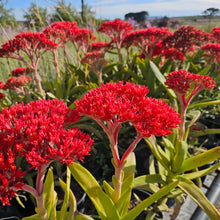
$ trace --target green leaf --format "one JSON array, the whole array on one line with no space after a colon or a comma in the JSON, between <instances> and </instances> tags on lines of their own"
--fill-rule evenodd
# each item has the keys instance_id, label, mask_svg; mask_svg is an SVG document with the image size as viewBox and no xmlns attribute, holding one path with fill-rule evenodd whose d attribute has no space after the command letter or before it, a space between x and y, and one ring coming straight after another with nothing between
<instances>
[{"instance_id":1,"label":"green leaf","mask_svg":"<svg viewBox=\"0 0 220 220\"><path fill-rule=\"evenodd\" d=\"M187 159L184 161L178 173L181 173L187 171L192 170L198 167L200 167L211 162L216 160L220 158L220 146L219 146L202 153L201 153L197 155Z\"/></svg>"},{"instance_id":2,"label":"green leaf","mask_svg":"<svg viewBox=\"0 0 220 220\"><path fill-rule=\"evenodd\" d=\"M115 206L117 209L120 215L121 216L122 216L126 214L130 204L131 195L132 187L128 187L127 190L120 198L116 203Z\"/></svg>"},{"instance_id":3,"label":"green leaf","mask_svg":"<svg viewBox=\"0 0 220 220\"><path fill-rule=\"evenodd\" d=\"M174 146L170 140L164 137L162 137L162 140L165 147L169 153L169 160L171 163L174 156L175 151L175 147Z\"/></svg>"},{"instance_id":4,"label":"green leaf","mask_svg":"<svg viewBox=\"0 0 220 220\"><path fill-rule=\"evenodd\" d=\"M105 181L103 181L103 187L107 195L108 195L111 199L114 191L114 189Z\"/></svg>"},{"instance_id":5,"label":"green leaf","mask_svg":"<svg viewBox=\"0 0 220 220\"><path fill-rule=\"evenodd\" d=\"M181 141L176 144L176 154L175 154L173 162L172 167L173 172L178 172L181 167L183 163L186 158L186 157L188 150L188 145L185 141Z\"/></svg>"},{"instance_id":6,"label":"green leaf","mask_svg":"<svg viewBox=\"0 0 220 220\"><path fill-rule=\"evenodd\" d=\"M69 165L69 169L70 169L72 175L75 179L80 185L87 194L94 205L97 211L102 219L106 219L106 214L101 202L99 199L98 194L99 191L103 191L102 190L100 186L96 180L89 171L79 164L78 163L74 163L71 165Z\"/></svg>"},{"instance_id":7,"label":"green leaf","mask_svg":"<svg viewBox=\"0 0 220 220\"><path fill-rule=\"evenodd\" d=\"M188 113L187 112L187 117L191 118L191 120L187 125L187 127L190 127L197 121L201 114L201 112L197 110L198 111L192 111Z\"/></svg>"},{"instance_id":8,"label":"green leaf","mask_svg":"<svg viewBox=\"0 0 220 220\"><path fill-rule=\"evenodd\" d=\"M39 214L37 214L27 217L22 218L22 220L41 220L41 218Z\"/></svg>"},{"instance_id":9,"label":"green leaf","mask_svg":"<svg viewBox=\"0 0 220 220\"><path fill-rule=\"evenodd\" d=\"M149 158L149 173L152 174L156 174L156 172L154 164L155 160L154 161L154 156L152 153Z\"/></svg>"},{"instance_id":10,"label":"green leaf","mask_svg":"<svg viewBox=\"0 0 220 220\"><path fill-rule=\"evenodd\" d=\"M48 220L49 219L56 219L56 208L57 198L57 194L54 189L54 182L53 173L51 169L48 169L48 171L44 185L44 191L43 196L44 194L45 207L47 211Z\"/></svg>"},{"instance_id":11,"label":"green leaf","mask_svg":"<svg viewBox=\"0 0 220 220\"><path fill-rule=\"evenodd\" d=\"M188 110L200 107L205 107L203 106L207 107L205 106L215 105L219 105L220 104L220 100L214 100L216 101L212 101L199 103L192 104L188 106Z\"/></svg>"},{"instance_id":12,"label":"green leaf","mask_svg":"<svg viewBox=\"0 0 220 220\"><path fill-rule=\"evenodd\" d=\"M99 190L98 189L97 194L99 199L107 216L107 219L112 219L117 220L121 219L119 217L119 214L116 208L116 207L113 202L103 191Z\"/></svg>"},{"instance_id":13,"label":"green leaf","mask_svg":"<svg viewBox=\"0 0 220 220\"><path fill-rule=\"evenodd\" d=\"M126 162L123 169L124 174L124 178L127 178L125 177L130 176L130 174L134 174L136 171L136 160L134 152L131 152L128 157L127 156Z\"/></svg>"},{"instance_id":14,"label":"green leaf","mask_svg":"<svg viewBox=\"0 0 220 220\"><path fill-rule=\"evenodd\" d=\"M184 177L188 179L194 179L199 178L203 176L205 176L214 171L220 166L220 162L217 163L208 168L198 171L190 173L189 173L182 175Z\"/></svg>"},{"instance_id":15,"label":"green leaf","mask_svg":"<svg viewBox=\"0 0 220 220\"><path fill-rule=\"evenodd\" d=\"M134 208L130 211L124 216L120 219L123 220L128 220L135 219L144 209L148 207L152 204L157 201L161 198L166 195L179 184L179 181L175 181L162 188L157 192L152 195L140 203Z\"/></svg>"},{"instance_id":16,"label":"green leaf","mask_svg":"<svg viewBox=\"0 0 220 220\"><path fill-rule=\"evenodd\" d=\"M165 84L166 79L165 78L159 70L157 66L151 61L150 62L150 66L153 71L153 72L155 76L158 80L164 87L172 99L173 98L177 98L176 95L173 90L169 89Z\"/></svg>"},{"instance_id":17,"label":"green leaf","mask_svg":"<svg viewBox=\"0 0 220 220\"><path fill-rule=\"evenodd\" d=\"M76 213L74 216L74 220L94 220L92 217L81 213Z\"/></svg>"},{"instance_id":18,"label":"green leaf","mask_svg":"<svg viewBox=\"0 0 220 220\"><path fill-rule=\"evenodd\" d=\"M220 218L220 214L213 204L210 202L209 201L200 189L191 181L187 179L182 177L181 180L178 185L181 189L185 192L193 199L195 203L197 203L210 218L210 219L215 220L219 220Z\"/></svg>"},{"instance_id":19,"label":"green leaf","mask_svg":"<svg viewBox=\"0 0 220 220\"><path fill-rule=\"evenodd\" d=\"M71 215L72 217L75 212L76 212L77 204L76 199L72 191L70 189L69 192L69 211L68 213L70 217L66 219L68 220L72 220ZM66 193L67 185L65 182L60 179L59 180L60 184L65 193Z\"/></svg>"},{"instance_id":20,"label":"green leaf","mask_svg":"<svg viewBox=\"0 0 220 220\"><path fill-rule=\"evenodd\" d=\"M71 176L69 168L67 166L67 170L66 185L65 183L66 187L64 190L65 194L62 206L58 216L56 217L60 220L65 220L67 219L66 214L67 216L67 210L69 202L70 186L70 182Z\"/></svg>"},{"instance_id":21,"label":"green leaf","mask_svg":"<svg viewBox=\"0 0 220 220\"><path fill-rule=\"evenodd\" d=\"M135 188L143 186L150 183L160 183L165 184L166 180L166 176L158 174L147 174L149 175L144 175L136 177L134 180L133 184L133 188Z\"/></svg>"},{"instance_id":22,"label":"green leaf","mask_svg":"<svg viewBox=\"0 0 220 220\"><path fill-rule=\"evenodd\" d=\"M205 130L197 131L199 130L194 130L190 132L191 136L195 137L206 136L204 135L215 134L220 134L220 129L203 129Z\"/></svg>"}]
</instances>

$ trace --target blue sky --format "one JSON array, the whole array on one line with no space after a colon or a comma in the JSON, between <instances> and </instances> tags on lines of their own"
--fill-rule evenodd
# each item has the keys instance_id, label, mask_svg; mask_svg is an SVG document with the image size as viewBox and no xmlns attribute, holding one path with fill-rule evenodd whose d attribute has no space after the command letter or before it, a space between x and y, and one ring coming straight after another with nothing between
<instances>
[{"instance_id":1,"label":"blue sky","mask_svg":"<svg viewBox=\"0 0 220 220\"><path fill-rule=\"evenodd\" d=\"M84 0L84 2L90 6L96 13L97 18L110 19L119 18L123 18L125 14L131 12L148 11L150 16L166 16L170 17L175 16L183 16L198 15L206 9L212 7L220 9L220 0ZM8 0L7 8L14 8L14 13L17 19L21 19L25 9L27 9L34 0ZM56 5L56 0L36 0L38 5L38 6L47 7L49 11L52 10L53 6ZM67 4L70 2L76 9L80 10L81 4L81 0L65 0Z\"/></svg>"}]
</instances>

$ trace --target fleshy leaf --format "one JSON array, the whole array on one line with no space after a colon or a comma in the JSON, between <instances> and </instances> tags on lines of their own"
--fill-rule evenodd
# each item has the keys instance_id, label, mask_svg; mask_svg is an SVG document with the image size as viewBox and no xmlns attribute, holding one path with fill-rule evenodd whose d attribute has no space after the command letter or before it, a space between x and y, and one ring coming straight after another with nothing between
<instances>
[{"instance_id":1,"label":"fleshy leaf","mask_svg":"<svg viewBox=\"0 0 220 220\"><path fill-rule=\"evenodd\" d=\"M89 171L79 164L78 163L74 163L71 165L69 165L69 169L70 169L72 175L75 179L80 185L87 194L91 200L100 216L102 219L106 219L106 214L101 202L100 201L98 197L98 191L102 191L102 189L96 180Z\"/></svg>"},{"instance_id":2,"label":"fleshy leaf","mask_svg":"<svg viewBox=\"0 0 220 220\"><path fill-rule=\"evenodd\" d=\"M175 181L160 189L160 190L138 204L136 207L129 211L126 215L121 218L121 220L128 220L135 219L144 209L148 207L156 201L157 201L161 198L166 195L173 189L178 185L179 181Z\"/></svg>"},{"instance_id":3,"label":"fleshy leaf","mask_svg":"<svg viewBox=\"0 0 220 220\"><path fill-rule=\"evenodd\" d=\"M213 204L210 202L209 201L200 189L191 181L187 179L182 177L180 182L179 183L179 187L189 195L203 210L212 220L219 220L220 218L220 214Z\"/></svg>"},{"instance_id":4,"label":"fleshy leaf","mask_svg":"<svg viewBox=\"0 0 220 220\"><path fill-rule=\"evenodd\" d=\"M192 170L194 169L202 166L218 159L219 157L220 159L220 146L219 146L202 153L201 153L197 155L187 159L184 161L181 167L178 171L178 173L181 173L187 171Z\"/></svg>"}]
</instances>

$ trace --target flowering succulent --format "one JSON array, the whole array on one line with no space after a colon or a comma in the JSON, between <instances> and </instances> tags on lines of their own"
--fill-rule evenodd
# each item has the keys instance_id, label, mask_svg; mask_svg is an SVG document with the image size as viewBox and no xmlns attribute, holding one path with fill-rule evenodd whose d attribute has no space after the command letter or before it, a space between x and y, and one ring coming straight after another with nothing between
<instances>
[{"instance_id":1,"label":"flowering succulent","mask_svg":"<svg viewBox=\"0 0 220 220\"><path fill-rule=\"evenodd\" d=\"M68 34L68 38L73 44L77 52L79 52L81 48L84 54L86 54L90 46L90 45L96 38L92 33L92 31L88 29L82 29L77 27L73 27L75 28L69 29Z\"/></svg>"},{"instance_id":2,"label":"flowering succulent","mask_svg":"<svg viewBox=\"0 0 220 220\"><path fill-rule=\"evenodd\" d=\"M16 77L21 75L24 74L28 74L32 72L33 70L29 68L23 67L19 68L17 68L13 70L12 71L12 76Z\"/></svg>"},{"instance_id":3,"label":"flowering succulent","mask_svg":"<svg viewBox=\"0 0 220 220\"><path fill-rule=\"evenodd\" d=\"M25 76L20 76L18 77L10 77L6 82L3 88L4 90L9 89L14 90L20 87L23 87L24 86L32 80L32 78Z\"/></svg>"},{"instance_id":4,"label":"flowering succulent","mask_svg":"<svg viewBox=\"0 0 220 220\"><path fill-rule=\"evenodd\" d=\"M162 52L162 54L165 59L180 60L184 60L186 59L184 55L184 54L179 51L174 49L175 48L167 48L169 49L164 49Z\"/></svg>"},{"instance_id":5,"label":"flowering succulent","mask_svg":"<svg viewBox=\"0 0 220 220\"><path fill-rule=\"evenodd\" d=\"M110 49L111 45L112 42L108 43L100 42L93 42L91 45L90 51L94 52L92 51L98 51L105 52Z\"/></svg>"},{"instance_id":6,"label":"flowering succulent","mask_svg":"<svg viewBox=\"0 0 220 220\"><path fill-rule=\"evenodd\" d=\"M43 96L43 90L41 84L41 79L39 74L37 70L38 63L40 58L45 52L49 50L50 51L56 49L57 45L57 44L52 41L48 39L44 33L22 32L24 33L17 34L14 39L9 41L3 45L2 46L0 50L0 57L4 57L16 59L21 61L34 70L34 74L35 80L39 91ZM25 59L22 53L24 53L28 58L28 60Z\"/></svg>"},{"instance_id":7,"label":"flowering succulent","mask_svg":"<svg viewBox=\"0 0 220 220\"><path fill-rule=\"evenodd\" d=\"M205 51L206 52L202 55L205 57L210 58L208 59L212 62L214 61L217 65L220 61L220 43L210 43L206 44L202 46L201 45L201 49Z\"/></svg>"},{"instance_id":8,"label":"flowering succulent","mask_svg":"<svg viewBox=\"0 0 220 220\"><path fill-rule=\"evenodd\" d=\"M43 32L46 36L52 40L58 44L56 45L63 47L68 40L68 33L70 29L75 28L77 22L59 21L54 23L50 26L46 28Z\"/></svg>"},{"instance_id":9,"label":"flowering succulent","mask_svg":"<svg viewBox=\"0 0 220 220\"><path fill-rule=\"evenodd\" d=\"M26 185L22 184L22 178L24 174L21 170L16 168L14 161L16 157L24 156L29 164L38 171L39 178L44 176L46 169L52 161L59 160L61 163L70 164L76 159L82 161L85 155L88 155L93 142L89 135L83 133L76 128L65 129L65 119L68 117L69 109L63 101L56 100L43 100L33 101L26 105L22 103L8 108L4 108L0 113L0 134L1 148L0 160L1 164L0 177L1 186L4 185L0 189L0 198L5 197L4 203L6 204L18 189L26 189ZM38 182L37 190L40 195L43 182Z\"/></svg>"},{"instance_id":10,"label":"flowering succulent","mask_svg":"<svg viewBox=\"0 0 220 220\"><path fill-rule=\"evenodd\" d=\"M133 27L128 22L120 20L121 19L114 19L116 20L112 21L103 22L101 26L98 30L99 32L103 32L104 33L110 37L112 42L112 46L114 44L117 50L119 58L119 61L122 62L122 56L120 50L122 48L123 44L123 42L128 33L130 33L133 29Z\"/></svg>"},{"instance_id":11,"label":"flowering succulent","mask_svg":"<svg viewBox=\"0 0 220 220\"><path fill-rule=\"evenodd\" d=\"M192 47L197 46L198 46L209 40L211 35L203 31L199 30L192 26L182 26L171 35L164 39L163 43L165 47L169 47L174 48L179 51L185 55L187 52L191 51Z\"/></svg>"},{"instance_id":12,"label":"flowering succulent","mask_svg":"<svg viewBox=\"0 0 220 220\"><path fill-rule=\"evenodd\" d=\"M3 99L4 99L4 94L0 92L0 100Z\"/></svg>"},{"instance_id":13,"label":"flowering succulent","mask_svg":"<svg viewBox=\"0 0 220 220\"><path fill-rule=\"evenodd\" d=\"M137 30L128 34L124 40L124 44L128 46L132 45L136 46L139 50L147 55L149 54L151 56L156 45L159 42L168 36L172 35L168 28L161 28L151 27L149 28Z\"/></svg>"},{"instance_id":14,"label":"flowering succulent","mask_svg":"<svg viewBox=\"0 0 220 220\"><path fill-rule=\"evenodd\" d=\"M220 43L220 28L218 27L214 27L216 28L213 28L211 32L212 32L212 36L217 43Z\"/></svg>"},{"instance_id":15,"label":"flowering succulent","mask_svg":"<svg viewBox=\"0 0 220 220\"><path fill-rule=\"evenodd\" d=\"M189 72L185 70L180 69L180 70L173 72L168 74L167 79L165 83L169 88L173 89L176 93L181 94L181 95L186 93L188 91L192 90L193 94L194 94L204 89L213 89L216 85L216 84L212 79L212 78L206 75L206 76L195 74ZM193 89L191 89L191 85L194 84Z\"/></svg>"}]
</instances>

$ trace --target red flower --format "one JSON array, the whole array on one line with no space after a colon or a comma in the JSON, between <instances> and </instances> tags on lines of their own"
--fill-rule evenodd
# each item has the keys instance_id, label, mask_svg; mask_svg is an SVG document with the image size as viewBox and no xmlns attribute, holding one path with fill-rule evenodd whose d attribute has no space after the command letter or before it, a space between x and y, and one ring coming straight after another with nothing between
<instances>
[{"instance_id":1,"label":"red flower","mask_svg":"<svg viewBox=\"0 0 220 220\"><path fill-rule=\"evenodd\" d=\"M191 73L185 70L180 69L180 70L173 72L169 73L167 77L167 79L165 83L168 87L172 89L179 94L184 94L188 91L192 91L193 95L194 94L204 89L209 89L207 90L213 89L216 85L212 78L208 76L204 76ZM191 89L191 85L193 85L193 89Z\"/></svg>"},{"instance_id":2,"label":"red flower","mask_svg":"<svg viewBox=\"0 0 220 220\"><path fill-rule=\"evenodd\" d=\"M164 39L163 43L165 47L169 47L174 48L184 54L184 55L192 49L192 47L200 45L209 40L211 35L203 31L199 30L192 26L182 26L177 30L170 36L169 36L165 39Z\"/></svg>"},{"instance_id":3,"label":"red flower","mask_svg":"<svg viewBox=\"0 0 220 220\"><path fill-rule=\"evenodd\" d=\"M4 99L4 94L0 92L0 100L3 99Z\"/></svg>"},{"instance_id":4,"label":"red flower","mask_svg":"<svg viewBox=\"0 0 220 220\"><path fill-rule=\"evenodd\" d=\"M80 115L85 115L90 117L97 121L104 129L107 134L116 137L120 127L121 123L128 121L132 122L138 132L144 137L149 137L152 135L166 135L170 133L172 128L176 127L180 120L178 114L170 107L163 101L159 101L155 99L146 97L148 91L147 87L138 85L131 83L126 83L124 86L122 82L117 83L108 83L100 87L90 91L82 98L78 101L75 102L76 110ZM103 120L107 122L106 128L104 124L100 121Z\"/></svg>"},{"instance_id":5,"label":"red flower","mask_svg":"<svg viewBox=\"0 0 220 220\"><path fill-rule=\"evenodd\" d=\"M127 34L133 30L133 27L127 22L117 19L113 20L115 21L111 21L103 22L101 26L98 30L99 32L103 32L104 33L110 37L115 44L116 42L116 47L120 49L122 45L122 43L125 38Z\"/></svg>"},{"instance_id":6,"label":"red flower","mask_svg":"<svg viewBox=\"0 0 220 220\"><path fill-rule=\"evenodd\" d=\"M54 23L50 26L46 28L43 32L46 36L52 40L57 43L57 45L61 46L63 47L65 43L69 40L67 36L70 29L75 28L75 26L77 23L77 22L59 21Z\"/></svg>"},{"instance_id":7,"label":"red flower","mask_svg":"<svg viewBox=\"0 0 220 220\"><path fill-rule=\"evenodd\" d=\"M91 45L91 49L89 50L93 51L97 51L106 52L111 47L111 43L113 42L108 43L100 42L93 42Z\"/></svg>"},{"instance_id":8,"label":"red flower","mask_svg":"<svg viewBox=\"0 0 220 220\"><path fill-rule=\"evenodd\" d=\"M220 43L220 28L218 27L214 27L216 28L213 28L211 32L212 32L213 35L212 35L214 39L215 39L217 43Z\"/></svg>"},{"instance_id":9,"label":"red flower","mask_svg":"<svg viewBox=\"0 0 220 220\"><path fill-rule=\"evenodd\" d=\"M19 53L22 51L32 60L33 60L33 56L36 56L38 58L45 52L48 50L56 49L56 44L48 39L45 34L41 33L24 32L15 36L15 39L9 41L3 45L2 46L0 50L0 57L5 57L12 58L20 60L23 60L22 55Z\"/></svg>"},{"instance_id":10,"label":"red flower","mask_svg":"<svg viewBox=\"0 0 220 220\"><path fill-rule=\"evenodd\" d=\"M208 57L211 62L213 62L213 61L217 63L217 65L220 61L220 43L208 43L208 44L201 46L201 49L205 51L206 52L202 55L205 57Z\"/></svg>"},{"instance_id":11,"label":"red flower","mask_svg":"<svg viewBox=\"0 0 220 220\"><path fill-rule=\"evenodd\" d=\"M32 80L30 77L24 76L20 76L16 78L14 77L10 77L5 84L3 89L5 90L7 89L11 89L13 90L20 87L24 86Z\"/></svg>"},{"instance_id":12,"label":"red flower","mask_svg":"<svg viewBox=\"0 0 220 220\"><path fill-rule=\"evenodd\" d=\"M92 31L87 29L81 29L77 27L72 27L68 32L68 38L73 44L76 50L77 51L82 50L84 54L86 54L91 44L96 38L92 33Z\"/></svg>"},{"instance_id":13,"label":"red flower","mask_svg":"<svg viewBox=\"0 0 220 220\"><path fill-rule=\"evenodd\" d=\"M19 68L17 68L12 71L12 76L16 77L21 75L24 74L28 74L32 72L33 70L29 68L23 67Z\"/></svg>"},{"instance_id":14,"label":"red flower","mask_svg":"<svg viewBox=\"0 0 220 220\"><path fill-rule=\"evenodd\" d=\"M4 89L4 83L0 81L0 89Z\"/></svg>"},{"instance_id":15,"label":"red flower","mask_svg":"<svg viewBox=\"0 0 220 220\"><path fill-rule=\"evenodd\" d=\"M127 46L128 47L132 45L136 46L140 51L146 54L150 54L152 55L154 49L157 43L165 38L170 35L171 35L171 33L168 28L161 28L151 27L149 28L137 30L128 34L125 39L124 42Z\"/></svg>"},{"instance_id":16,"label":"red flower","mask_svg":"<svg viewBox=\"0 0 220 220\"><path fill-rule=\"evenodd\" d=\"M184 54L179 51L174 49L175 48L167 48L169 49L165 49L162 51L162 55L166 58L164 59L180 60L185 60L185 58Z\"/></svg>"},{"instance_id":17,"label":"red flower","mask_svg":"<svg viewBox=\"0 0 220 220\"><path fill-rule=\"evenodd\" d=\"M103 66L107 64L107 62L104 58L105 54L98 51L94 51L89 53L88 53L81 59L81 63L85 63L89 64L92 68L92 69L96 71L97 69L97 67L100 63L102 67Z\"/></svg>"},{"instance_id":18,"label":"red flower","mask_svg":"<svg viewBox=\"0 0 220 220\"><path fill-rule=\"evenodd\" d=\"M63 101L55 100L40 100L34 101L26 105L20 104L13 106L9 109L5 107L0 114L0 137L1 145L0 149L4 150L11 148L14 144L14 152L17 152L17 156L24 156L27 160L34 168L39 169L43 166L48 166L53 160L59 160L60 162L70 164L76 159L81 160L88 154L93 142L88 135L84 134L76 128L72 128L67 130L64 127L65 120L69 111L69 109Z\"/></svg>"}]
</instances>

